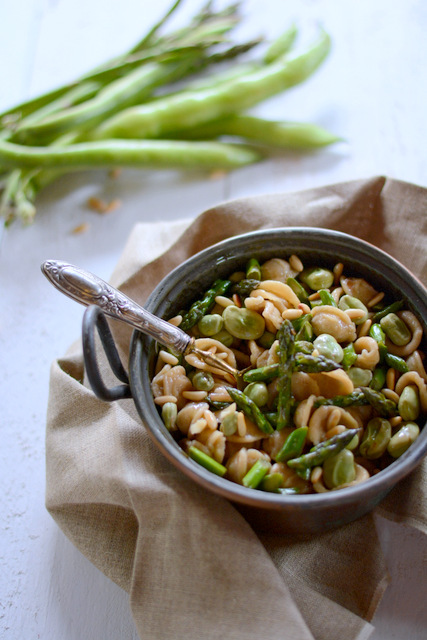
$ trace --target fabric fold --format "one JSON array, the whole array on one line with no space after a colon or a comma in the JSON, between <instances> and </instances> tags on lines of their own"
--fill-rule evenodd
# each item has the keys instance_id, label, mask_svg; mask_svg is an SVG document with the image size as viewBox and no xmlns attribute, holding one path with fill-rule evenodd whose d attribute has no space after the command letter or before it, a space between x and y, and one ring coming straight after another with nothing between
<instances>
[{"instance_id":1,"label":"fabric fold","mask_svg":"<svg viewBox=\"0 0 427 640\"><path fill-rule=\"evenodd\" d=\"M341 640L344 628L348 640L365 640L374 631L370 622L390 579L371 514L332 532L303 537L256 533L229 502L205 491L175 469L156 448L131 399L108 404L94 397L85 378L81 344L78 340L66 355L52 364L46 434L46 506L58 525L82 553L108 577L129 592L131 609L141 640L198 639L256 640L263 634L274 640ZM331 185L300 192L244 198L214 206L194 220L160 223L140 223L133 229L110 281L141 305L166 273L193 254L228 237L258 229L291 226L312 226L336 229L359 237L389 252L423 281L427 276L427 262L425 253L427 190L378 175L370 179ZM376 514L427 531L426 462L396 487L377 508ZM123 363L127 362L131 330L120 322L110 323ZM112 375L100 348L101 373L109 383Z\"/></svg>"}]
</instances>

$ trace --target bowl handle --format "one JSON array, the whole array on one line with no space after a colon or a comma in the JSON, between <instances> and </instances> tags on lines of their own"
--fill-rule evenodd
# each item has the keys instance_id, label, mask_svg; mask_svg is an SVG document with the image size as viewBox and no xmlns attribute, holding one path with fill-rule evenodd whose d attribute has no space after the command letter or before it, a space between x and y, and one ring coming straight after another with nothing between
<instances>
[{"instance_id":1,"label":"bowl handle","mask_svg":"<svg viewBox=\"0 0 427 640\"><path fill-rule=\"evenodd\" d=\"M93 391L98 398L107 401L113 401L132 397L128 375L124 368L120 358L104 313L98 305L91 305L86 308L83 318L82 329L83 352L85 367L89 382ZM113 387L109 388L105 385L100 372L96 354L95 341L95 327L97 330L105 353L112 371L117 378L125 384L117 385Z\"/></svg>"}]
</instances>

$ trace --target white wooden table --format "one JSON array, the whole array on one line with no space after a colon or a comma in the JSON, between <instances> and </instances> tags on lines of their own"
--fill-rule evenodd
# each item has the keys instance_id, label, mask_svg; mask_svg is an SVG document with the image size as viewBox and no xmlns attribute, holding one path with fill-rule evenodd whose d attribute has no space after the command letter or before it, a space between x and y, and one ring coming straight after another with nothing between
<instances>
[{"instance_id":1,"label":"white wooden table","mask_svg":"<svg viewBox=\"0 0 427 640\"><path fill-rule=\"evenodd\" d=\"M0 387L1 406L0 487L0 637L12 640L109 640L137 638L125 593L100 573L64 536L44 509L44 435L50 363L79 335L82 309L49 287L40 272L40 263L47 258L59 258L78 264L108 279L135 222L193 217L207 208L228 198L273 192L283 192L381 174L427 186L426 150L426 54L427 4L421 0L342 0L245 0L246 17L241 36L265 34L274 38L294 19L305 29L320 20L333 37L333 52L320 71L305 84L269 101L258 112L276 118L314 121L342 135L348 142L320 153L277 158L212 181L200 175L127 171L115 182L108 181L102 171L57 182L40 195L36 223L27 229L15 225L3 233L0 246ZM4 0L0 5L0 111L71 79L132 45L169 6L169 0L55 0ZM378 530L393 580L375 616L372 640L420 640L427 636L427 615L424 608L427 583L424 567L427 541L418 533L379 521ZM102 217L87 209L86 202L89 196L121 198L120 210ZM172 24L184 22L202 4L196 0L186 0ZM70 230L82 223L90 225L86 234L74 235Z\"/></svg>"}]
</instances>

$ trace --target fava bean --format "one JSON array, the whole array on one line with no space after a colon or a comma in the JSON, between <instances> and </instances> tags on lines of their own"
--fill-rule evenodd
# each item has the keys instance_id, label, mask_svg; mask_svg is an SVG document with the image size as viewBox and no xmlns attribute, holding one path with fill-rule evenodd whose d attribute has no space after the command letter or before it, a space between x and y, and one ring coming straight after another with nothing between
<instances>
[{"instance_id":1,"label":"fava bean","mask_svg":"<svg viewBox=\"0 0 427 640\"><path fill-rule=\"evenodd\" d=\"M321 355L338 363L342 362L344 354L343 349L333 336L329 334L320 334L313 342L314 347L319 353Z\"/></svg>"},{"instance_id":2,"label":"fava bean","mask_svg":"<svg viewBox=\"0 0 427 640\"><path fill-rule=\"evenodd\" d=\"M417 424L413 422L408 422L401 427L391 438L387 447L387 451L392 457L397 458L401 456L415 441L419 434L420 430Z\"/></svg>"},{"instance_id":3,"label":"fava bean","mask_svg":"<svg viewBox=\"0 0 427 640\"><path fill-rule=\"evenodd\" d=\"M344 369L347 370L355 363L357 359L357 355L355 351L353 343L351 341L347 346L343 348L343 358L341 363Z\"/></svg>"},{"instance_id":4,"label":"fava bean","mask_svg":"<svg viewBox=\"0 0 427 640\"><path fill-rule=\"evenodd\" d=\"M353 382L354 387L365 387L369 386L372 380L372 372L368 369L364 369L357 367L350 367L347 372L347 374Z\"/></svg>"},{"instance_id":5,"label":"fava bean","mask_svg":"<svg viewBox=\"0 0 427 640\"><path fill-rule=\"evenodd\" d=\"M222 431L225 436L230 436L235 434L237 430L237 414L235 411L225 415L221 423L220 427L220 431Z\"/></svg>"},{"instance_id":6,"label":"fava bean","mask_svg":"<svg viewBox=\"0 0 427 640\"><path fill-rule=\"evenodd\" d=\"M177 415L177 407L176 403L172 402L166 402L162 408L162 419L166 427L169 431L173 431L175 428L176 419Z\"/></svg>"},{"instance_id":7,"label":"fava bean","mask_svg":"<svg viewBox=\"0 0 427 640\"><path fill-rule=\"evenodd\" d=\"M202 335L210 337L218 333L222 330L223 326L223 319L221 315L217 314L207 314L201 318L197 325L199 330Z\"/></svg>"},{"instance_id":8,"label":"fava bean","mask_svg":"<svg viewBox=\"0 0 427 640\"><path fill-rule=\"evenodd\" d=\"M310 267L303 270L299 276L301 281L309 286L311 290L317 291L321 289L328 289L332 285L334 281L334 277L333 273L329 270L319 267Z\"/></svg>"},{"instance_id":9,"label":"fava bean","mask_svg":"<svg viewBox=\"0 0 427 640\"><path fill-rule=\"evenodd\" d=\"M389 313L380 320L381 327L389 339L397 346L403 346L409 343L411 339L411 334L408 328L402 319L396 313Z\"/></svg>"},{"instance_id":10,"label":"fava bean","mask_svg":"<svg viewBox=\"0 0 427 640\"><path fill-rule=\"evenodd\" d=\"M296 279L292 277L288 277L286 281L286 282L297 296L301 302L308 304L309 303L307 293L304 288Z\"/></svg>"},{"instance_id":11,"label":"fava bean","mask_svg":"<svg viewBox=\"0 0 427 640\"><path fill-rule=\"evenodd\" d=\"M277 492L283 485L284 480L282 474L278 472L273 472L275 473L270 473L265 476L260 483L259 488L264 491L273 492Z\"/></svg>"},{"instance_id":12,"label":"fava bean","mask_svg":"<svg viewBox=\"0 0 427 640\"><path fill-rule=\"evenodd\" d=\"M338 487L343 484L351 482L356 478L356 468L353 453L348 449L344 449L334 456L325 460L323 464L323 479L325 486L329 489L333 489Z\"/></svg>"},{"instance_id":13,"label":"fava bean","mask_svg":"<svg viewBox=\"0 0 427 640\"><path fill-rule=\"evenodd\" d=\"M385 386L386 382L386 369L377 367L373 372L372 379L369 385L372 389L379 391Z\"/></svg>"},{"instance_id":14,"label":"fava bean","mask_svg":"<svg viewBox=\"0 0 427 640\"><path fill-rule=\"evenodd\" d=\"M224 327L231 335L237 338L247 340L257 340L263 335L265 328L265 322L263 317L259 314L249 309L236 307L238 306L230 305L224 309L223 315Z\"/></svg>"},{"instance_id":15,"label":"fava bean","mask_svg":"<svg viewBox=\"0 0 427 640\"><path fill-rule=\"evenodd\" d=\"M346 294L340 298L338 306L341 310L345 311L349 309L359 309L364 311L364 315L360 318L355 319L354 321L356 325L361 324L367 320L368 316L368 310L364 304L357 298L353 296Z\"/></svg>"},{"instance_id":16,"label":"fava bean","mask_svg":"<svg viewBox=\"0 0 427 640\"><path fill-rule=\"evenodd\" d=\"M198 371L191 377L192 384L195 389L199 391L209 391L213 388L214 384L214 379L211 373L206 371Z\"/></svg>"},{"instance_id":17,"label":"fava bean","mask_svg":"<svg viewBox=\"0 0 427 640\"><path fill-rule=\"evenodd\" d=\"M232 344L234 339L232 335L227 331L223 328L221 331L216 334L213 335L212 338L222 343L224 346L231 347Z\"/></svg>"},{"instance_id":18,"label":"fava bean","mask_svg":"<svg viewBox=\"0 0 427 640\"><path fill-rule=\"evenodd\" d=\"M376 459L382 456L386 450L391 438L391 425L389 421L383 418L377 417L370 420L363 435L359 449L362 456L368 459Z\"/></svg>"},{"instance_id":19,"label":"fava bean","mask_svg":"<svg viewBox=\"0 0 427 640\"><path fill-rule=\"evenodd\" d=\"M415 385L407 385L403 390L400 396L398 404L398 410L401 416L404 421L413 421L417 419L419 415L420 411L420 402L419 398L418 389Z\"/></svg>"},{"instance_id":20,"label":"fava bean","mask_svg":"<svg viewBox=\"0 0 427 640\"><path fill-rule=\"evenodd\" d=\"M331 293L326 289L320 289L318 292L320 296L321 303L324 305L328 305L336 307L337 305Z\"/></svg>"},{"instance_id":21,"label":"fava bean","mask_svg":"<svg viewBox=\"0 0 427 640\"><path fill-rule=\"evenodd\" d=\"M270 349L276 339L274 334L268 331L264 331L264 332L261 337L257 341L260 346L266 349Z\"/></svg>"},{"instance_id":22,"label":"fava bean","mask_svg":"<svg viewBox=\"0 0 427 640\"><path fill-rule=\"evenodd\" d=\"M305 314L299 318L292 321L292 325L296 333L295 338L296 341L311 341L313 337L313 329L311 324L312 314Z\"/></svg>"},{"instance_id":23,"label":"fava bean","mask_svg":"<svg viewBox=\"0 0 427 640\"><path fill-rule=\"evenodd\" d=\"M252 382L244 389L244 393L259 407L263 407L267 404L269 395L268 394L268 390L265 382Z\"/></svg>"}]
</instances>

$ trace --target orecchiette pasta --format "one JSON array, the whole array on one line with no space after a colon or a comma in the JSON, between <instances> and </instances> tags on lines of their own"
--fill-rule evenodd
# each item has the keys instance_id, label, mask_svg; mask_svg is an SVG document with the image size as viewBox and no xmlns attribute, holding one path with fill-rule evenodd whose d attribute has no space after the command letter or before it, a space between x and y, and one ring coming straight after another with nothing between
<instances>
[{"instance_id":1,"label":"orecchiette pasta","mask_svg":"<svg viewBox=\"0 0 427 640\"><path fill-rule=\"evenodd\" d=\"M169 321L177 326L184 324L199 349L212 355L209 359L194 352L182 357L160 348L151 383L153 397L166 426L189 456L212 471L250 489L291 493L322 493L346 488L367 480L404 451L408 438L415 440L427 412L427 376L421 344L424 336L421 322L412 312L399 305L365 279L347 272L346 265L339 261L331 269L322 265L305 265L298 255L292 255L289 260L279 257L258 263L254 257L250 276L243 270L230 274L211 304L199 314L182 312ZM253 273L261 274L259 280L253 279ZM227 367L218 366L221 360Z\"/></svg>"},{"instance_id":2,"label":"orecchiette pasta","mask_svg":"<svg viewBox=\"0 0 427 640\"><path fill-rule=\"evenodd\" d=\"M354 324L348 314L336 307L328 305L315 306L312 312L312 321L313 331L317 336L326 333L333 336L339 342L353 342L356 337L356 329Z\"/></svg>"}]
</instances>

